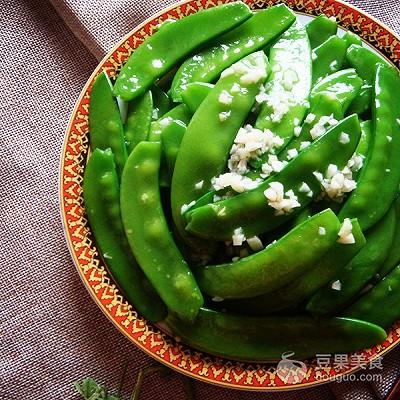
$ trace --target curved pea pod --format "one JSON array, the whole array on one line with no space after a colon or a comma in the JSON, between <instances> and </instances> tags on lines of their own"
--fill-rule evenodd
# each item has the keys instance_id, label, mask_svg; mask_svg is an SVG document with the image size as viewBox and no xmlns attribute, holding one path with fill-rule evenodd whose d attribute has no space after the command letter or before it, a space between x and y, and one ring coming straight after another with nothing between
<instances>
[{"instance_id":1,"label":"curved pea pod","mask_svg":"<svg viewBox=\"0 0 400 400\"><path fill-rule=\"evenodd\" d=\"M331 283L317 291L307 304L307 310L314 315L332 315L336 314L350 303L359 293L362 289L374 276L386 258L391 245L396 223L394 209L391 209L382 220L366 233L366 244L356 256L346 265L341 273L331 279L336 279L336 285Z\"/></svg>"},{"instance_id":2,"label":"curved pea pod","mask_svg":"<svg viewBox=\"0 0 400 400\"><path fill-rule=\"evenodd\" d=\"M396 221L396 225L393 237L390 248L387 251L387 257L385 261L381 266L376 277L375 281L381 279L387 275L391 271L400 263L400 222L399 224L400 218L400 196L394 201L394 206Z\"/></svg>"},{"instance_id":3,"label":"curved pea pod","mask_svg":"<svg viewBox=\"0 0 400 400\"><path fill-rule=\"evenodd\" d=\"M391 324L400 318L400 266L398 266L379 282L373 289L368 292L356 302L341 313L347 317L354 318L360 317L364 320L386 328L390 327Z\"/></svg>"},{"instance_id":4,"label":"curved pea pod","mask_svg":"<svg viewBox=\"0 0 400 400\"><path fill-rule=\"evenodd\" d=\"M269 178L254 189L237 195L231 198L190 210L185 214L188 222L186 229L194 235L215 240L231 240L235 230L240 227L247 238L272 230L285 222L310 203L313 198L320 192L320 186L313 173L317 171L324 172L331 163L335 164L342 169L354 152L360 137L360 128L357 116L354 115L345 119L302 151L297 157L290 161L284 169L275 175ZM283 203L273 201L271 190L272 188L280 198L279 189L280 184L282 191L282 201L284 192L287 198L284 202L292 203L294 196L298 204L286 211L279 208ZM348 133L350 141L345 144L339 142L342 132ZM308 188L304 189L303 183L307 184ZM293 193L287 192L293 189Z\"/></svg>"},{"instance_id":5,"label":"curved pea pod","mask_svg":"<svg viewBox=\"0 0 400 400\"><path fill-rule=\"evenodd\" d=\"M263 130L268 129L283 139L282 148L286 145L293 136L294 132L294 128L300 124L308 107L308 98L311 87L311 51L306 31L301 24L297 22L291 26L271 48L269 58L271 69L271 73L268 78L265 88L265 94L262 94L264 102L261 108L255 124L256 128ZM275 152L280 152L278 147Z\"/></svg>"},{"instance_id":6,"label":"curved pea pod","mask_svg":"<svg viewBox=\"0 0 400 400\"><path fill-rule=\"evenodd\" d=\"M185 222L181 210L209 191L211 187L211 179L224 171L232 144L239 129L243 124L252 107L260 86L265 80L267 76L268 63L264 53L260 51L252 54L225 70L221 78L193 116L185 134L178 155L172 181L171 193L172 209L174 220L180 234L186 236L184 228ZM199 143L204 148L202 152L199 148ZM203 185L199 188L198 183L203 181Z\"/></svg>"},{"instance_id":7,"label":"curved pea pod","mask_svg":"<svg viewBox=\"0 0 400 400\"><path fill-rule=\"evenodd\" d=\"M147 91L145 94L134 100L128 103L127 116L124 127L125 138L128 154L130 154L137 144L142 141L147 140L150 129L150 125L152 120L153 110L153 100L151 91Z\"/></svg>"},{"instance_id":8,"label":"curved pea pod","mask_svg":"<svg viewBox=\"0 0 400 400\"><path fill-rule=\"evenodd\" d=\"M310 43L312 48L316 48L333 35L337 34L337 23L334 19L328 18L326 15L322 14L316 18L306 25L306 28Z\"/></svg>"},{"instance_id":9,"label":"curved pea pod","mask_svg":"<svg viewBox=\"0 0 400 400\"><path fill-rule=\"evenodd\" d=\"M340 70L345 62L346 56L347 44L345 40L335 35L330 37L324 42L313 50L312 75L312 82L315 83L329 75Z\"/></svg>"},{"instance_id":10,"label":"curved pea pod","mask_svg":"<svg viewBox=\"0 0 400 400\"><path fill-rule=\"evenodd\" d=\"M370 148L372 141L372 124L370 120L368 120L360 123L361 131L361 135L359 143L356 149L356 153L366 157Z\"/></svg>"},{"instance_id":11,"label":"curved pea pod","mask_svg":"<svg viewBox=\"0 0 400 400\"><path fill-rule=\"evenodd\" d=\"M178 249L169 230L162 208L159 189L158 176L161 154L161 143L141 142L136 147L129 157L121 181L121 211L123 224L128 241L133 253L138 261L140 266L158 293L170 310L177 313L182 319L189 320L194 319L203 303L203 299L199 289L189 268Z\"/></svg>"},{"instance_id":12,"label":"curved pea pod","mask_svg":"<svg viewBox=\"0 0 400 400\"><path fill-rule=\"evenodd\" d=\"M305 149L314 139L311 133L316 124L320 122L322 118L328 118L328 122L330 117L337 121L343 119L343 112L341 103L336 98L336 97L326 93L322 93L314 98L313 104L308 115L312 116L304 121L302 126L297 128L299 132L282 151L279 155L280 160L289 160L291 152L295 151L295 154Z\"/></svg>"},{"instance_id":13,"label":"curved pea pod","mask_svg":"<svg viewBox=\"0 0 400 400\"><path fill-rule=\"evenodd\" d=\"M188 16L173 23L166 24L162 29L147 38L131 55L123 67L115 84L114 93L126 101L130 100L142 94L186 56L197 48L242 23L252 15L248 7L243 2L235 2L204 10Z\"/></svg>"},{"instance_id":14,"label":"curved pea pod","mask_svg":"<svg viewBox=\"0 0 400 400\"><path fill-rule=\"evenodd\" d=\"M354 69L350 68L348 69L339 71L328 76L317 83L312 89L310 95L310 99L311 107L314 103L316 97L323 93L326 94L335 96L342 106L344 114L351 103L358 94L363 83L362 79L359 77Z\"/></svg>"},{"instance_id":15,"label":"curved pea pod","mask_svg":"<svg viewBox=\"0 0 400 400\"><path fill-rule=\"evenodd\" d=\"M172 105L171 99L169 97L161 88L154 84L151 89L153 101L152 120L154 121L159 119L167 113L171 109Z\"/></svg>"},{"instance_id":16,"label":"curved pea pod","mask_svg":"<svg viewBox=\"0 0 400 400\"><path fill-rule=\"evenodd\" d=\"M117 102L113 95L113 89L112 84L106 72L104 71L97 76L91 90L89 114L89 122L90 144L92 150L97 148L103 150L110 148L113 152L115 159L119 176L121 175L127 158L127 153L122 122L120 113Z\"/></svg>"},{"instance_id":17,"label":"curved pea pod","mask_svg":"<svg viewBox=\"0 0 400 400\"><path fill-rule=\"evenodd\" d=\"M327 209L302 223L276 242L271 244L259 252L231 263L201 267L196 271L196 278L201 290L211 296L219 297L224 299L253 297L276 290L284 286L309 270L322 255L333 246L337 238L340 224L336 216L331 210ZM321 225L325 228L326 234L322 236L317 233Z\"/></svg>"},{"instance_id":18,"label":"curved pea pod","mask_svg":"<svg viewBox=\"0 0 400 400\"><path fill-rule=\"evenodd\" d=\"M221 72L237 61L250 54L263 48L275 39L291 25L295 19L295 15L284 5L277 5L258 12L240 26L221 37L211 46L194 55L184 62L176 74L169 93L172 98L176 101L181 101L181 94L189 83L196 82L214 82L220 76Z\"/></svg>"},{"instance_id":19,"label":"curved pea pod","mask_svg":"<svg viewBox=\"0 0 400 400\"><path fill-rule=\"evenodd\" d=\"M320 259L316 261L313 267L299 276L286 286L272 292L265 294L254 299L247 299L247 304L251 310L252 303L260 303L264 304L264 310L269 313L289 308L293 305L300 303L307 299L322 287L327 284L336 277L341 277L342 271L346 264L362 250L366 242L365 238L356 220L352 220L352 232L355 242L350 244L335 243ZM318 230L319 235L325 231L322 225Z\"/></svg>"},{"instance_id":20,"label":"curved pea pod","mask_svg":"<svg viewBox=\"0 0 400 400\"><path fill-rule=\"evenodd\" d=\"M360 91L351 103L347 111L348 114L356 113L361 115L369 111L371 107L372 97L372 87L369 83L364 82L360 89Z\"/></svg>"},{"instance_id":21,"label":"curved pea pod","mask_svg":"<svg viewBox=\"0 0 400 400\"><path fill-rule=\"evenodd\" d=\"M373 114L373 134L370 151L358 178L357 186L345 203L339 214L339 218L357 218L363 230L367 230L383 217L393 201L398 191L400 176L400 159L398 155L400 151L400 108L391 94L400 92L400 76L389 67L379 63L377 70L376 80L374 89Z\"/></svg>"},{"instance_id":22,"label":"curved pea pod","mask_svg":"<svg viewBox=\"0 0 400 400\"><path fill-rule=\"evenodd\" d=\"M119 186L114 157L110 149L105 150L95 149L90 158L85 170L83 185L83 194L87 215L98 247L114 279L128 301L146 318L153 322L157 322L165 318L167 311L165 306L138 265L131 252L125 236L121 220L119 200Z\"/></svg>"},{"instance_id":23,"label":"curved pea pod","mask_svg":"<svg viewBox=\"0 0 400 400\"><path fill-rule=\"evenodd\" d=\"M349 47L354 44L354 45L358 45L360 46L362 45L362 41L359 36L350 31L347 31L343 36L343 38L346 42L347 43L347 47Z\"/></svg>"},{"instance_id":24,"label":"curved pea pod","mask_svg":"<svg viewBox=\"0 0 400 400\"><path fill-rule=\"evenodd\" d=\"M190 111L194 114L200 105L210 92L213 89L214 85L212 84L201 82L194 82L186 85L186 88L182 91L181 95L183 103L188 107Z\"/></svg>"},{"instance_id":25,"label":"curved pea pod","mask_svg":"<svg viewBox=\"0 0 400 400\"><path fill-rule=\"evenodd\" d=\"M166 322L174 334L182 338L184 342L199 350L218 356L243 361L271 361L281 359L283 354L289 351L293 352L296 360L314 357L318 354L346 353L368 347L383 342L386 337L385 331L377 326L364 321L346 318L316 319L309 317L254 317L233 315L202 308L197 318L193 324L186 324L171 314L167 317Z\"/></svg>"},{"instance_id":26,"label":"curved pea pod","mask_svg":"<svg viewBox=\"0 0 400 400\"><path fill-rule=\"evenodd\" d=\"M351 45L347 50L346 57L349 64L356 70L357 74L369 84L374 85L375 78L376 74L376 68L377 64L384 64L389 67L389 65L386 60L385 60L376 53L364 47L357 45Z\"/></svg>"}]
</instances>

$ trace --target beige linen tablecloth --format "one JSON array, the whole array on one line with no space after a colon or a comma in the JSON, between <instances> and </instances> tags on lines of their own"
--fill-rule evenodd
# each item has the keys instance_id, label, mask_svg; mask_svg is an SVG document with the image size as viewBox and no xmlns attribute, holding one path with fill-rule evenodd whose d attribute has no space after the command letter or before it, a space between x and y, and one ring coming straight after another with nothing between
<instances>
[{"instance_id":1,"label":"beige linen tablecloth","mask_svg":"<svg viewBox=\"0 0 400 400\"><path fill-rule=\"evenodd\" d=\"M1 32L0 83L1 87L0 142L0 247L0 400L79 399L72 387L72 381L89 376L110 387L116 387L124 364L129 360L128 387L132 385L140 368L155 363L116 330L96 306L82 285L73 265L66 246L60 219L57 193L59 160L64 133L70 113L82 87L97 64L115 42L137 24L174 1L138 0L2 0L0 4ZM364 400L376 398L374 390L384 395L400 372L400 348L385 356L383 382L375 385L335 383L310 390L276 394L254 394L221 389L204 383L194 382L197 399L274 399L357 399ZM178 374L165 378L154 375L145 382L142 399L184 399L182 380ZM359 6L400 32L400 0L352 0Z\"/></svg>"}]
</instances>

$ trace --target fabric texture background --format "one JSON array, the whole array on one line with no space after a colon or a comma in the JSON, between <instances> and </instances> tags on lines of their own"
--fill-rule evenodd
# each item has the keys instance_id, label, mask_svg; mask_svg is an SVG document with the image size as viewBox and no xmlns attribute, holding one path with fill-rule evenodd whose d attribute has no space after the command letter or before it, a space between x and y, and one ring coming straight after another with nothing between
<instances>
[{"instance_id":1,"label":"fabric texture background","mask_svg":"<svg viewBox=\"0 0 400 400\"><path fill-rule=\"evenodd\" d=\"M118 332L92 301L76 273L64 239L58 204L58 170L63 138L70 114L81 89L98 62L119 39L147 17L170 4L174 0L2 0L0 13L1 33L0 84L2 95L0 122L0 247L0 400L31 399L79 399L72 386L73 381L90 376L111 388L116 388L124 365L128 362L127 390L132 388L139 369L155 363ZM316 399L367 400L376 398L374 391L384 395L400 372L400 349L393 351L384 358L383 382L372 385L344 383L324 385L311 390L271 394L259 394L223 389L200 382L194 382L197 399L223 400L272 399L281 400ZM154 374L145 381L142 399L185 399L181 375L173 373L166 377ZM400 33L400 4L398 0L352 0L354 4L378 18Z\"/></svg>"}]
</instances>

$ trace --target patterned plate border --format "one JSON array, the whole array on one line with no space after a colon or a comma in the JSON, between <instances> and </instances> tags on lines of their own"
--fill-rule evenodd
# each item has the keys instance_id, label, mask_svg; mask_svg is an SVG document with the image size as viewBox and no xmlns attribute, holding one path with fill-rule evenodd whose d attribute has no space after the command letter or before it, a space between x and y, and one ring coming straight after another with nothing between
<instances>
[{"instance_id":1,"label":"patterned plate border","mask_svg":"<svg viewBox=\"0 0 400 400\"><path fill-rule=\"evenodd\" d=\"M61 158L59 189L61 213L67 243L78 272L87 289L100 308L119 330L141 349L158 361L183 374L210 383L237 389L264 391L297 389L318 385L356 371L358 366L337 367L330 365L324 368L318 367L315 360L306 361L307 370L298 375L288 370L285 374L276 374L276 364L266 364L246 363L223 359L199 352L185 345L142 318L136 311L121 295L111 278L95 246L85 213L82 195L82 180L89 149L88 130L88 111L91 86L99 71L106 70L111 78L115 78L122 64L134 49L138 47L147 36L152 34L159 23L169 18L179 19L203 9L229 2L233 0L185 0L165 9L147 20L129 33L102 61L89 79L82 92L73 111L65 137ZM339 0L245 0L254 11L283 2L296 12L314 16L323 13L329 16L335 16L340 26L357 34L395 65L400 68L400 40L393 31L375 19L353 6ZM355 354L370 362L392 349L400 342L400 320L391 329L384 343Z\"/></svg>"}]
</instances>

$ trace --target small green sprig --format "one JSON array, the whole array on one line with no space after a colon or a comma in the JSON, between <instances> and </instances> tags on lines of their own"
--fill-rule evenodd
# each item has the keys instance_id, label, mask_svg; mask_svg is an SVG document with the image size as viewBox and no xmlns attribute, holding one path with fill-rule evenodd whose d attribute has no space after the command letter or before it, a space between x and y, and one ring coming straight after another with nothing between
<instances>
[{"instance_id":1,"label":"small green sprig","mask_svg":"<svg viewBox=\"0 0 400 400\"><path fill-rule=\"evenodd\" d=\"M122 395L121 394L127 370L128 364L126 364L120 381L117 395L111 395L106 387L98 384L93 378L86 378L79 382L75 382L74 386L77 392L82 396L83 400L123 400ZM153 373L159 373L165 376L170 374L173 372L168 368L159 364L140 369L134 389L129 399L132 400L140 400L140 395L143 383L146 376ZM183 380L184 388L187 400L195 400L194 391L191 379L183 376Z\"/></svg>"}]
</instances>

